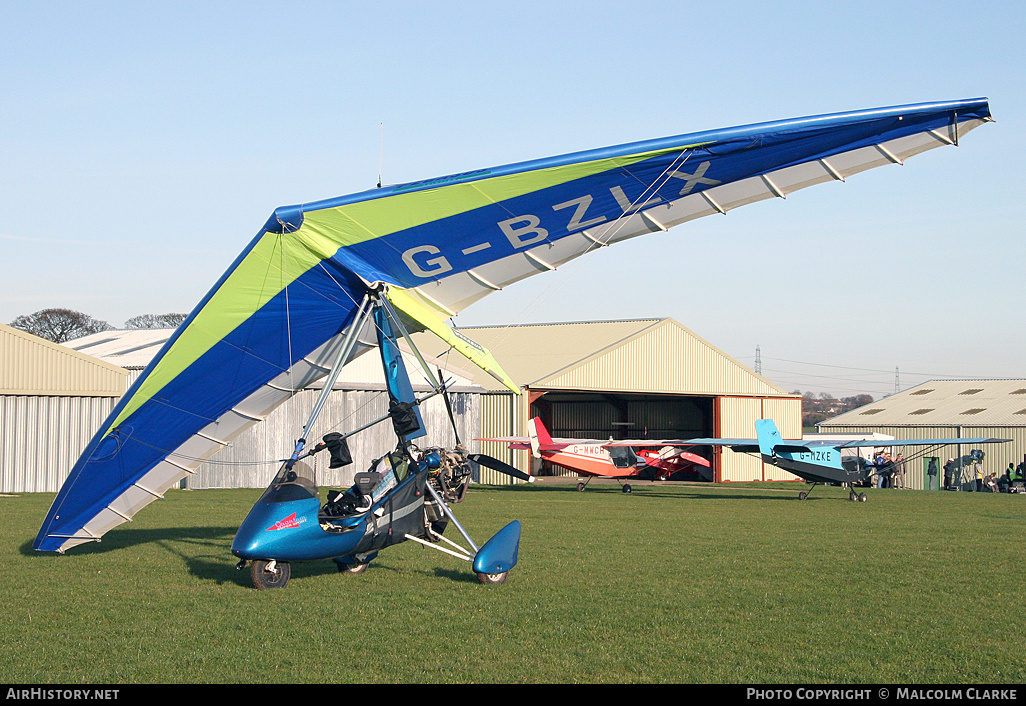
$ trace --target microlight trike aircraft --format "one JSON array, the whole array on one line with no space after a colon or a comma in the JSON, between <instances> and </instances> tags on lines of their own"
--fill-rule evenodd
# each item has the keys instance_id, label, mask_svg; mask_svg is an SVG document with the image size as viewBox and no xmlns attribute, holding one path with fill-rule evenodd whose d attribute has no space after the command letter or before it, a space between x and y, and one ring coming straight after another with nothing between
<instances>
[{"instance_id":1,"label":"microlight trike aircraft","mask_svg":"<svg viewBox=\"0 0 1026 706\"><path fill-rule=\"evenodd\" d=\"M332 558L340 572L362 573L382 549L406 541L414 541L470 562L481 584L503 583L518 560L520 522L512 521L479 549L450 508L464 499L473 471L467 459L483 460L482 454L469 454L461 444L449 400L445 398L456 437L456 448L418 448L413 442L426 434L418 406L425 398L415 397L396 338L398 329L412 346L403 323L385 299L372 293L366 296L367 312L353 324L295 450L281 468L240 527L231 546L231 553L242 560L236 565L240 570L250 561L250 575L255 588L284 588L291 575L291 562ZM304 451L306 433L315 422L362 328L371 323L376 331L389 397L389 415L398 440L397 449L374 462L370 470L356 474L354 486L345 491L330 492L325 503L320 499L313 469L302 460L328 449L332 468L352 463L346 438L357 432L325 434L321 443ZM534 480L496 459L487 459L488 466L522 480ZM451 522L472 549L445 538L442 534ZM425 364L425 371L436 392L445 394L444 381L436 381Z\"/></svg>"},{"instance_id":2,"label":"microlight trike aircraft","mask_svg":"<svg viewBox=\"0 0 1026 706\"><path fill-rule=\"evenodd\" d=\"M479 299L527 277L545 272L595 249L765 199L780 198L815 184L839 181L874 167L896 164L932 148L958 144L969 131L991 120L988 100L982 98L836 113L679 135L373 189L335 198L278 208L170 338L100 426L70 472L43 521L32 547L62 553L80 544L97 541L200 468L204 462L297 393L332 372L344 346L349 360L377 345L359 336L370 296L384 296L413 330L429 329L516 392L520 391L485 350L460 335L447 321ZM300 488L298 465L311 429L304 429L292 455L293 466L277 485L281 491ZM349 558L360 546L324 549Z\"/></svg>"},{"instance_id":3,"label":"microlight trike aircraft","mask_svg":"<svg viewBox=\"0 0 1026 706\"><path fill-rule=\"evenodd\" d=\"M968 445L1009 442L1011 439L985 438L933 438L909 440L784 440L772 418L755 421L756 439L694 439L689 441L697 445L724 446L736 452L758 454L764 462L774 465L802 478L813 485L810 491L801 491L798 499L806 501L809 492L817 485L839 483L850 487L849 500L866 502L866 493L855 490L873 473L873 466L860 454L845 456L841 451L848 449L904 447L936 447L959 444Z\"/></svg>"},{"instance_id":4,"label":"microlight trike aircraft","mask_svg":"<svg viewBox=\"0 0 1026 706\"><path fill-rule=\"evenodd\" d=\"M628 479L667 480L678 474L691 472L701 475L710 470L711 464L709 460L697 454L684 450L682 446L695 446L689 442L682 443L678 440L639 439L631 440L607 440L551 437L540 418L532 418L528 424L529 437L498 437L477 439L483 441L506 443L512 450L530 450L534 457L575 470L585 478L577 484L578 491L584 491L593 478L600 477L618 480L623 493L632 493L632 484L620 482Z\"/></svg>"}]
</instances>

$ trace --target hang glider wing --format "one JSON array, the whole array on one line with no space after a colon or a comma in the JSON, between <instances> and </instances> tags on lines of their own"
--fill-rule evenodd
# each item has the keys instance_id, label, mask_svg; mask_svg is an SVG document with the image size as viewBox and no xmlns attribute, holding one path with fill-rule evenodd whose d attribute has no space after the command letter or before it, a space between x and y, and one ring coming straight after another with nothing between
<instances>
[{"instance_id":1,"label":"hang glider wing","mask_svg":"<svg viewBox=\"0 0 1026 706\"><path fill-rule=\"evenodd\" d=\"M374 282L405 291L447 318L489 293L600 247L821 183L840 180L870 168L899 162L933 147L955 144L969 131L991 118L986 98L888 108L787 120L647 141L372 190L325 201L280 208L194 310L116 407L78 460L44 520L33 547L61 551L80 543L95 541L198 468L202 462L303 387L325 375L364 294ZM363 350L375 343L373 333L361 332Z\"/></svg>"}]
</instances>

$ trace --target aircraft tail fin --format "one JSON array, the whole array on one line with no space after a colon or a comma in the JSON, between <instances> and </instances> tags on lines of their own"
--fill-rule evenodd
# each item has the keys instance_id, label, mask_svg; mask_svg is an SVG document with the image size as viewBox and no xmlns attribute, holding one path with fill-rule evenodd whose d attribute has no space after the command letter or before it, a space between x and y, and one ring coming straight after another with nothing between
<instances>
[{"instance_id":1,"label":"aircraft tail fin","mask_svg":"<svg viewBox=\"0 0 1026 706\"><path fill-rule=\"evenodd\" d=\"M530 442L532 451L532 455L536 458L540 458L540 448L543 446L550 446L552 443L552 439L540 418L535 417L529 420L528 425Z\"/></svg>"},{"instance_id":2,"label":"aircraft tail fin","mask_svg":"<svg viewBox=\"0 0 1026 706\"><path fill-rule=\"evenodd\" d=\"M782 444L782 438L776 425L772 419L760 419L755 421L755 425L759 448L760 453L765 456L772 456L775 447Z\"/></svg>"}]
</instances>

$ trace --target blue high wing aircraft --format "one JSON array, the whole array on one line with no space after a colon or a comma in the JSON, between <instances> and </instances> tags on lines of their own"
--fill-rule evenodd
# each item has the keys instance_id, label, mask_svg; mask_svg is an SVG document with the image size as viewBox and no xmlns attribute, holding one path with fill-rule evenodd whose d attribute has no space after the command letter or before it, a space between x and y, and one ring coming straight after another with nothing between
<instances>
[{"instance_id":1,"label":"blue high wing aircraft","mask_svg":"<svg viewBox=\"0 0 1026 706\"><path fill-rule=\"evenodd\" d=\"M984 438L944 438L905 440L784 440L772 419L760 419L755 422L757 439L725 439L713 438L688 440L689 445L725 446L738 453L758 453L764 462L781 468L815 485L835 483L848 484L851 488L850 499L865 502L867 494L858 492L853 488L867 479L872 472L872 466L859 456L842 456L842 449L918 446L941 446L955 444L979 444L1008 442L1012 439ZM801 500L808 499L808 490L798 493Z\"/></svg>"}]
</instances>

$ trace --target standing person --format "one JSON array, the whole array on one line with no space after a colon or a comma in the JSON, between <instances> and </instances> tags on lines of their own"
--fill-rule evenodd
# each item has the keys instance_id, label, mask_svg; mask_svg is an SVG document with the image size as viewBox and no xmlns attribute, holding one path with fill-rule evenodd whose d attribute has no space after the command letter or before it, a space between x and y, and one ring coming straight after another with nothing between
<instances>
[{"instance_id":1,"label":"standing person","mask_svg":"<svg viewBox=\"0 0 1026 706\"><path fill-rule=\"evenodd\" d=\"M938 472L937 463L937 459L931 456L927 469L927 480L928 490L936 490Z\"/></svg>"},{"instance_id":2,"label":"standing person","mask_svg":"<svg viewBox=\"0 0 1026 706\"><path fill-rule=\"evenodd\" d=\"M944 467L944 488L948 489L953 488L955 471L955 463L953 458L949 458Z\"/></svg>"},{"instance_id":3,"label":"standing person","mask_svg":"<svg viewBox=\"0 0 1026 706\"><path fill-rule=\"evenodd\" d=\"M879 487L884 488L893 488L893 476L895 465L889 452L882 455L882 464L877 468L881 478Z\"/></svg>"},{"instance_id":4,"label":"standing person","mask_svg":"<svg viewBox=\"0 0 1026 706\"><path fill-rule=\"evenodd\" d=\"M905 462L902 454L898 454L894 462L893 479L893 487L898 488L905 488L904 480L905 474Z\"/></svg>"}]
</instances>

